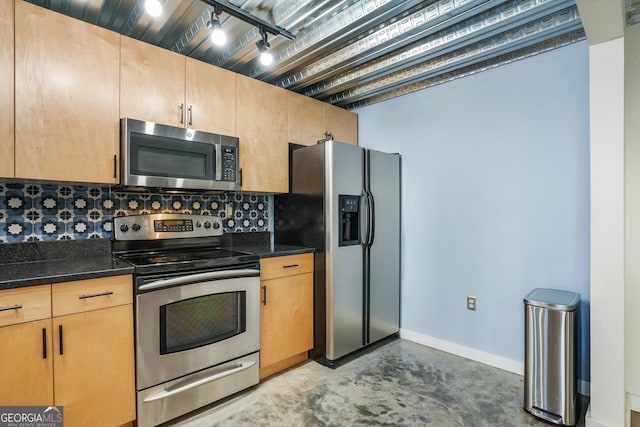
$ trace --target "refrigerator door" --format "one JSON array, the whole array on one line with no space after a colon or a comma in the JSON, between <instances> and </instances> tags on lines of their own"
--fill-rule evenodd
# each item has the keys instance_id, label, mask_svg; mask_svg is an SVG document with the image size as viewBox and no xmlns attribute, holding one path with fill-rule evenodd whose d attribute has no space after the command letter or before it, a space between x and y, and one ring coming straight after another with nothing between
<instances>
[{"instance_id":1,"label":"refrigerator door","mask_svg":"<svg viewBox=\"0 0 640 427\"><path fill-rule=\"evenodd\" d=\"M367 162L368 191L373 197L372 221L373 231L368 252L369 276L369 286L368 295L369 305L368 320L369 332L367 343L372 343L395 333L399 331L400 289L400 156L396 154L390 154L369 150L367 154Z\"/></svg>"},{"instance_id":2,"label":"refrigerator door","mask_svg":"<svg viewBox=\"0 0 640 427\"><path fill-rule=\"evenodd\" d=\"M363 249L357 240L353 245L353 235L348 239L341 239L340 232L344 233L343 214L341 210L341 199L343 208L355 198L361 197L363 189L363 149L359 147L332 141L325 142L325 231L326 305L326 359L334 360L363 347ZM351 214L352 227L356 227L361 218L355 219ZM344 245L345 240L351 243Z\"/></svg>"}]
</instances>

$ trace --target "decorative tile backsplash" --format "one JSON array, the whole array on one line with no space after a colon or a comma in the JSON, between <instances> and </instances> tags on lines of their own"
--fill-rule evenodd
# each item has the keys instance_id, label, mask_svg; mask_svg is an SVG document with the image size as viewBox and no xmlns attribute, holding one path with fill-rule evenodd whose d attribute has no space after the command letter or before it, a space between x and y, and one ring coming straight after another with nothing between
<instances>
[{"instance_id":1,"label":"decorative tile backsplash","mask_svg":"<svg viewBox=\"0 0 640 427\"><path fill-rule=\"evenodd\" d=\"M112 217L117 216L152 213L183 213L216 215L224 219L225 232L269 231L271 196L239 193L223 193L212 195L190 194L188 195L120 192L108 187L56 184L0 182L0 242L9 243L31 241L65 240L95 238L112 238ZM228 204L233 205L233 214L228 219L226 213Z\"/></svg>"}]
</instances>

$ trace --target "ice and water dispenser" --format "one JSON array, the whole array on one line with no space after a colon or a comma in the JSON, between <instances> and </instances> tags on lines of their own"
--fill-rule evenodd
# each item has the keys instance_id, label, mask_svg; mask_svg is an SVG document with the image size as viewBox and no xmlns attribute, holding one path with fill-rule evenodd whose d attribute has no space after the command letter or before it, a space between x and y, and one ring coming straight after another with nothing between
<instances>
[{"instance_id":1,"label":"ice and water dispenser","mask_svg":"<svg viewBox=\"0 0 640 427\"><path fill-rule=\"evenodd\" d=\"M339 246L343 246L360 245L360 208L360 196L348 195L339 195L340 225L339 242Z\"/></svg>"}]
</instances>

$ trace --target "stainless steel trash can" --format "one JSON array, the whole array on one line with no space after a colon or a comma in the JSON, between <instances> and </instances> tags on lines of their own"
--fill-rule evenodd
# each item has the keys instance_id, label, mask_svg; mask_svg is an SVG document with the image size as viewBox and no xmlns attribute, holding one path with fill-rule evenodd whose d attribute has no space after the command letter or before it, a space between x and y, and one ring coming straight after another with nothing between
<instances>
[{"instance_id":1,"label":"stainless steel trash can","mask_svg":"<svg viewBox=\"0 0 640 427\"><path fill-rule=\"evenodd\" d=\"M580 297L579 293L550 289L537 288L533 290L524 298L525 314L525 384L524 409L533 415L552 423L561 425L574 426L577 421L577 386L578 338Z\"/></svg>"}]
</instances>

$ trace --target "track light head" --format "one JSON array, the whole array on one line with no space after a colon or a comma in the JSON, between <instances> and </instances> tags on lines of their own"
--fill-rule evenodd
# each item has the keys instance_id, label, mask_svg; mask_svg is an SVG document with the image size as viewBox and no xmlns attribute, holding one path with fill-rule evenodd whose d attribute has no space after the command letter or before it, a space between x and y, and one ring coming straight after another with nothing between
<instances>
[{"instance_id":1,"label":"track light head","mask_svg":"<svg viewBox=\"0 0 640 427\"><path fill-rule=\"evenodd\" d=\"M221 46L225 44L227 39L226 33L222 29L220 20L219 15L219 7L216 7L211 15L211 20L207 22L207 27L212 30L211 33L211 38L214 44L218 46Z\"/></svg>"},{"instance_id":2,"label":"track light head","mask_svg":"<svg viewBox=\"0 0 640 427\"><path fill-rule=\"evenodd\" d=\"M273 62L273 55L269 52L270 44L269 44L266 31L262 28L260 28L260 32L262 37L262 39L255 43L260 53L260 61L262 65L266 66L270 66Z\"/></svg>"},{"instance_id":3,"label":"track light head","mask_svg":"<svg viewBox=\"0 0 640 427\"><path fill-rule=\"evenodd\" d=\"M162 14L163 8L163 7L159 0L145 0L144 6L145 10L150 16L154 17L158 17Z\"/></svg>"}]
</instances>

